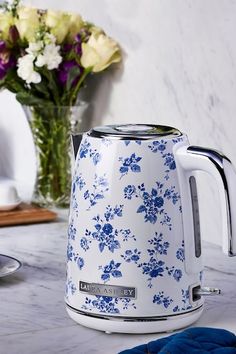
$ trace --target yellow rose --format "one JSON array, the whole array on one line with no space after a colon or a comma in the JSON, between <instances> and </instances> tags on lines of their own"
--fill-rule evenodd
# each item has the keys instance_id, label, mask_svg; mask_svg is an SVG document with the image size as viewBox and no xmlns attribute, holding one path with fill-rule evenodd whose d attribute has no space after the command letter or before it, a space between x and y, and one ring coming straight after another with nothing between
<instances>
[{"instance_id":1,"label":"yellow rose","mask_svg":"<svg viewBox=\"0 0 236 354\"><path fill-rule=\"evenodd\" d=\"M58 44L62 43L66 36L67 36L69 29L69 27L70 15L64 12L51 10L48 10L45 15L45 24L50 28L50 32L56 37L57 41Z\"/></svg>"},{"instance_id":2,"label":"yellow rose","mask_svg":"<svg viewBox=\"0 0 236 354\"><path fill-rule=\"evenodd\" d=\"M79 14L71 14L69 20L69 27L68 31L69 31L68 35L68 39L72 41L74 38L79 32L84 25L84 22L82 18Z\"/></svg>"},{"instance_id":3,"label":"yellow rose","mask_svg":"<svg viewBox=\"0 0 236 354\"><path fill-rule=\"evenodd\" d=\"M15 23L21 39L25 39L29 42L30 42L34 41L36 37L36 33L39 28L40 24L39 15L37 9L29 7L20 7L18 10L18 18Z\"/></svg>"},{"instance_id":4,"label":"yellow rose","mask_svg":"<svg viewBox=\"0 0 236 354\"><path fill-rule=\"evenodd\" d=\"M14 19L11 13L9 12L1 12L0 15L0 38L1 38L5 40L9 39L8 38L10 25L11 27L14 23Z\"/></svg>"},{"instance_id":5,"label":"yellow rose","mask_svg":"<svg viewBox=\"0 0 236 354\"><path fill-rule=\"evenodd\" d=\"M89 30L90 30L91 34L92 34L96 37L100 35L101 34L105 34L102 28L101 28L97 26L91 26Z\"/></svg>"},{"instance_id":6,"label":"yellow rose","mask_svg":"<svg viewBox=\"0 0 236 354\"><path fill-rule=\"evenodd\" d=\"M81 63L84 68L92 67L92 72L99 72L103 70L109 66L113 63L119 62L121 59L121 54L120 49L117 42L103 34L96 35L92 34L89 39L87 43L82 43L82 50Z\"/></svg>"}]
</instances>

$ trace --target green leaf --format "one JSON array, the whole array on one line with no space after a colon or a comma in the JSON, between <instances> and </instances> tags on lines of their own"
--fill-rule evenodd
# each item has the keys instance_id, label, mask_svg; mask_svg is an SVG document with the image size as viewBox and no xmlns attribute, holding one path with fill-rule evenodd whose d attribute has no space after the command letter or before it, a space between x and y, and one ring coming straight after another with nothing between
<instances>
[{"instance_id":1,"label":"green leaf","mask_svg":"<svg viewBox=\"0 0 236 354\"><path fill-rule=\"evenodd\" d=\"M51 96L54 101L55 105L59 105L61 104L60 93L60 88L57 81L57 78L54 71L44 70L43 70L39 72L43 77L47 79L48 86Z\"/></svg>"},{"instance_id":2,"label":"green leaf","mask_svg":"<svg viewBox=\"0 0 236 354\"><path fill-rule=\"evenodd\" d=\"M39 98L35 96L30 93L21 91L16 94L16 98L21 104L31 106L46 106L44 105L52 106L53 104L52 102L44 99Z\"/></svg>"},{"instance_id":3,"label":"green leaf","mask_svg":"<svg viewBox=\"0 0 236 354\"><path fill-rule=\"evenodd\" d=\"M81 69L79 67L76 66L72 67L69 71L67 80L66 85L66 91L69 91L71 88L75 79L78 78L81 72Z\"/></svg>"},{"instance_id":4,"label":"green leaf","mask_svg":"<svg viewBox=\"0 0 236 354\"><path fill-rule=\"evenodd\" d=\"M50 99L50 93L49 93L47 84L42 80L40 83L32 85L36 92L40 93L41 95L47 99Z\"/></svg>"}]
</instances>

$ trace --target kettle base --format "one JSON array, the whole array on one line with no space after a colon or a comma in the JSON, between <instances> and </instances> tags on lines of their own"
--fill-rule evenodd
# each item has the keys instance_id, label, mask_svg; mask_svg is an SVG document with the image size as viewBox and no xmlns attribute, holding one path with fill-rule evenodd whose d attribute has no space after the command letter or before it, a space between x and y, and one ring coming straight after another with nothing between
<instances>
[{"instance_id":1,"label":"kettle base","mask_svg":"<svg viewBox=\"0 0 236 354\"><path fill-rule=\"evenodd\" d=\"M196 321L201 315L203 310L203 306L189 312L172 316L154 318L123 318L108 316L104 316L94 315L80 311L74 309L67 305L67 311L70 317L76 322L86 327L106 332L107 333L130 333L136 334L157 333L173 331L179 329L186 327L190 325Z\"/></svg>"}]
</instances>

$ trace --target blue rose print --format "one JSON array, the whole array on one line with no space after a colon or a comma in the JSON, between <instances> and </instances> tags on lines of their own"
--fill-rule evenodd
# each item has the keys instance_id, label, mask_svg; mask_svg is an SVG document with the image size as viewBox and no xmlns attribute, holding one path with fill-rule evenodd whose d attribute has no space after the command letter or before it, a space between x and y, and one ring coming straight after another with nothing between
<instances>
[{"instance_id":1,"label":"blue rose print","mask_svg":"<svg viewBox=\"0 0 236 354\"><path fill-rule=\"evenodd\" d=\"M189 300L189 290L187 289L188 290L181 289L182 299L182 306L180 306L178 305L173 308L173 312L176 312L190 310L192 307L192 305L190 305Z\"/></svg>"},{"instance_id":2,"label":"blue rose print","mask_svg":"<svg viewBox=\"0 0 236 354\"><path fill-rule=\"evenodd\" d=\"M182 242L182 247L179 247L177 251L176 252L176 258L182 262L185 260L184 244L184 239Z\"/></svg>"},{"instance_id":3,"label":"blue rose print","mask_svg":"<svg viewBox=\"0 0 236 354\"><path fill-rule=\"evenodd\" d=\"M136 188L134 185L129 185L124 188L124 198L130 200L135 197L142 199L142 204L137 208L137 213L144 214L144 218L145 222L149 222L154 225L158 220L163 225L167 225L170 231L172 227L171 219L165 210L165 201L170 200L175 206L180 199L179 193L175 191L175 187L168 188L164 189L164 184L160 182L156 182L156 186L151 189L151 191L147 191L143 183Z\"/></svg>"},{"instance_id":4,"label":"blue rose print","mask_svg":"<svg viewBox=\"0 0 236 354\"><path fill-rule=\"evenodd\" d=\"M89 310L87 311L97 310L101 313L107 313L116 314L120 313L120 309L125 310L126 310L130 307L136 309L136 305L135 304L132 300L131 298L122 298L103 296L97 296L96 294L95 298L90 298L86 297L84 305L82 305L82 309Z\"/></svg>"},{"instance_id":5,"label":"blue rose print","mask_svg":"<svg viewBox=\"0 0 236 354\"><path fill-rule=\"evenodd\" d=\"M142 158L143 157L136 156L136 154L134 153L129 157L125 158L121 157L119 159L120 162L122 162L122 166L120 167L119 171L121 174L120 179L124 176L128 174L129 171L136 172L134 173L141 172L141 168L138 163L139 163Z\"/></svg>"},{"instance_id":6,"label":"blue rose print","mask_svg":"<svg viewBox=\"0 0 236 354\"><path fill-rule=\"evenodd\" d=\"M172 299L168 296L164 296L164 292L162 291L163 292L159 292L159 293L154 295L153 299L153 303L155 303L159 305L163 305L165 307L163 308L168 308L173 301L173 299Z\"/></svg>"},{"instance_id":7,"label":"blue rose print","mask_svg":"<svg viewBox=\"0 0 236 354\"><path fill-rule=\"evenodd\" d=\"M176 165L173 153L168 152L164 151L166 150L167 141L162 140L158 141L160 140L152 142L149 146L148 144L148 146L153 153L160 153L164 161L164 166L168 167L167 168L165 171L166 174L164 178L167 180L170 178L169 175L170 172L176 169Z\"/></svg>"},{"instance_id":8,"label":"blue rose print","mask_svg":"<svg viewBox=\"0 0 236 354\"><path fill-rule=\"evenodd\" d=\"M100 266L99 269L101 269L103 273L102 272L101 279L105 282L110 281L111 277L118 278L122 277L122 273L119 269L121 265L122 264L117 262L117 263L113 260L111 260L109 264L105 266Z\"/></svg>"},{"instance_id":9,"label":"blue rose print","mask_svg":"<svg viewBox=\"0 0 236 354\"><path fill-rule=\"evenodd\" d=\"M98 247L101 253L106 247L112 254L115 250L120 248L120 241L126 241L129 239L135 240L135 236L132 234L130 229L120 229L114 228L112 224L112 220L116 217L122 217L123 205L117 205L113 208L109 205L108 205L104 214L103 218L99 215L98 215L92 219L95 221L94 230L90 230L86 229L85 233L85 237L83 239L83 244L81 246L85 250L89 249L89 245L93 240L98 242ZM85 243L85 241L86 240L89 242Z\"/></svg>"},{"instance_id":10,"label":"blue rose print","mask_svg":"<svg viewBox=\"0 0 236 354\"><path fill-rule=\"evenodd\" d=\"M78 151L80 160L81 159L89 157L91 158L94 165L96 165L100 162L102 157L100 153L99 154L95 148L94 150L91 146L91 144L87 139L83 139L80 145L79 152Z\"/></svg>"}]
</instances>

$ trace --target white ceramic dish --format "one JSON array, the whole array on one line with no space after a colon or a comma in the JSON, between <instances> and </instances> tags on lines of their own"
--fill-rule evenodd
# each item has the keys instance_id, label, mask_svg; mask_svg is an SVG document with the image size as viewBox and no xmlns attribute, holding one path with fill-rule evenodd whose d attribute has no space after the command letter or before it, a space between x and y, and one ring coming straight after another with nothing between
<instances>
[{"instance_id":1,"label":"white ceramic dish","mask_svg":"<svg viewBox=\"0 0 236 354\"><path fill-rule=\"evenodd\" d=\"M8 211L13 210L21 203L21 199L19 199L13 203L0 205L0 211Z\"/></svg>"},{"instance_id":2,"label":"white ceramic dish","mask_svg":"<svg viewBox=\"0 0 236 354\"><path fill-rule=\"evenodd\" d=\"M19 270L22 265L22 263L18 260L13 257L8 256L1 254L0 255L0 278L3 277L7 276L11 274L12 274L18 270Z\"/></svg>"}]
</instances>

